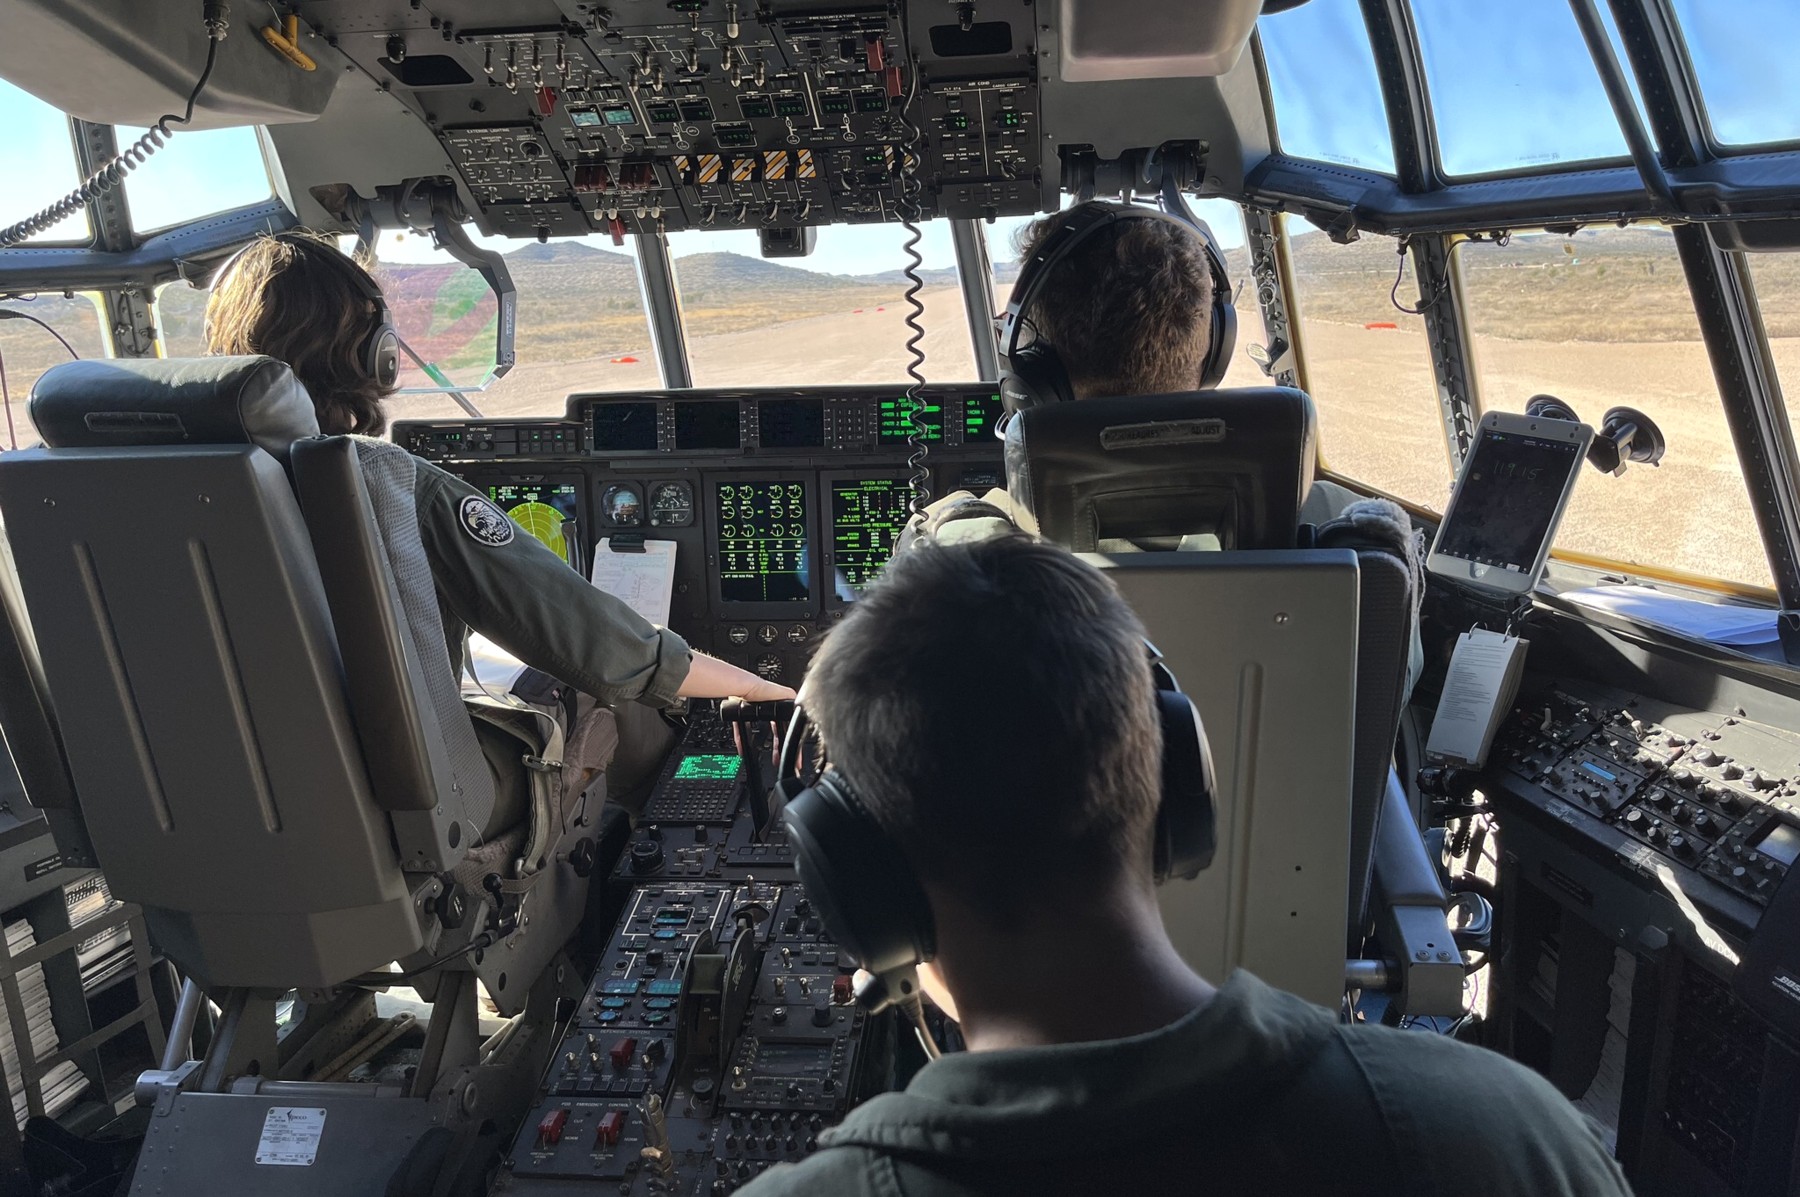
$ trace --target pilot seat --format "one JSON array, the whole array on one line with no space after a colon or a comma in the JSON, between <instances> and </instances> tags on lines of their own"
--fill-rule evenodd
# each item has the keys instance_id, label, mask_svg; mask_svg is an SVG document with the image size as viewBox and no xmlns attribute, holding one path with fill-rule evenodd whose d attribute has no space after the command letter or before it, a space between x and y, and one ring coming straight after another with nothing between
<instances>
[{"instance_id":1,"label":"pilot seat","mask_svg":"<svg viewBox=\"0 0 1800 1197\"><path fill-rule=\"evenodd\" d=\"M1218 771L1220 849L1208 874L1165 886L1161 902L1174 939L1192 965L1218 977L1238 965L1321 1004L1337 1005L1347 990L1387 990L1392 1012L1428 1015L1463 1013L1462 962L1445 919L1447 898L1392 764L1420 582L1405 528L1392 540L1369 536L1363 521L1338 520L1316 529L1300 522L1316 459L1315 415L1308 395L1290 388L1248 388L1156 396L1094 399L1029 408L1005 429L1009 491L1044 536L1086 555L1115 579L1204 718Z\"/></svg>"},{"instance_id":2,"label":"pilot seat","mask_svg":"<svg viewBox=\"0 0 1800 1197\"><path fill-rule=\"evenodd\" d=\"M67 363L40 378L30 409L45 446L0 458L0 498L23 602L5 604L14 650L35 667L0 715L37 714L36 757L64 755L69 782L58 793L57 839L92 855L119 899L140 904L156 942L187 978L162 1067L139 1078L138 1101L153 1108L139 1170L155 1173L158 1191L203 1194L462 1192L455 1177L478 1172L526 1102L551 1048L556 1002L581 992L565 953L585 909L599 801L563 748L555 715L505 694L489 698L484 716L512 729L548 779L515 827L493 827L495 790L454 672L412 503L413 459L395 445L360 437L320 437L311 400L286 366L266 357ZM416 1060L370 1074L372 1054L407 1034L405 1017L374 1019L372 990L407 985L432 1004ZM480 1037L477 980L507 1024L486 1043ZM199 1013L208 1002L220 1012L203 1054L188 1059ZM602 756L610 746L603 709L582 735Z\"/></svg>"}]
</instances>

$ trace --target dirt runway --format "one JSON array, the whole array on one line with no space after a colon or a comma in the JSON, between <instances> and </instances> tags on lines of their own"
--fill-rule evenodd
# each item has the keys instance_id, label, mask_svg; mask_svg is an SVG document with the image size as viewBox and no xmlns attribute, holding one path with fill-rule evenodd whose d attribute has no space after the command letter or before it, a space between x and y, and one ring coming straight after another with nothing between
<instances>
[{"instance_id":1,"label":"dirt runway","mask_svg":"<svg viewBox=\"0 0 1800 1197\"><path fill-rule=\"evenodd\" d=\"M1585 469L1558 542L1561 547L1763 585L1770 578L1703 346L1695 341L1654 343L1524 342L1478 337L1476 347L1484 400L1490 409L1519 411L1536 392L1556 393L1596 426L1606 409L1621 404L1642 408L1660 424L1669 442L1668 454L1658 469L1633 468L1617 479ZM1311 388L1319 411L1323 450L1332 468L1439 509L1451 488L1426 340L1417 332L1312 322L1306 329ZM890 303L882 310L848 311L786 322L761 329L693 339L688 345L696 386L801 385L882 382L905 385L902 304ZM489 415L557 414L570 391L651 389L660 385L648 346L612 350L583 361L521 365L475 402ZM926 293L926 374L935 381L964 380L974 373L959 293L949 289ZM394 415L461 415L444 397L414 396L394 400ZM1260 337L1253 323L1244 330L1227 384L1248 385L1261 381L1243 348ZM1800 389L1800 339L1775 342L1778 363L1788 384Z\"/></svg>"}]
</instances>

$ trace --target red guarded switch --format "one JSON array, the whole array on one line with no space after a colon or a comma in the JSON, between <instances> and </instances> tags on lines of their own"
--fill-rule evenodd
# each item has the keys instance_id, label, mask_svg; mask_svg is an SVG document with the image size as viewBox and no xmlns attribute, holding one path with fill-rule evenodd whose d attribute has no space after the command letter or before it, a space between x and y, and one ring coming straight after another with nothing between
<instances>
[{"instance_id":1,"label":"red guarded switch","mask_svg":"<svg viewBox=\"0 0 1800 1197\"><path fill-rule=\"evenodd\" d=\"M615 1041L610 1050L610 1056L615 1071L622 1072L626 1071L630 1068L636 1054L637 1046L636 1038L626 1037Z\"/></svg>"},{"instance_id":2,"label":"red guarded switch","mask_svg":"<svg viewBox=\"0 0 1800 1197\"><path fill-rule=\"evenodd\" d=\"M597 1124L596 1139L596 1146L609 1147L617 1145L621 1137L625 1121L624 1111L612 1110L603 1116Z\"/></svg>"},{"instance_id":3,"label":"red guarded switch","mask_svg":"<svg viewBox=\"0 0 1800 1197\"><path fill-rule=\"evenodd\" d=\"M866 62L867 70L871 72L881 72L887 67L886 52L883 38L877 35L866 38L865 44Z\"/></svg>"},{"instance_id":4,"label":"red guarded switch","mask_svg":"<svg viewBox=\"0 0 1800 1197\"><path fill-rule=\"evenodd\" d=\"M557 1109L545 1115L539 1124L537 1131L537 1144L541 1147L554 1147L560 1143L569 1115L568 1109Z\"/></svg>"},{"instance_id":5,"label":"red guarded switch","mask_svg":"<svg viewBox=\"0 0 1800 1197\"><path fill-rule=\"evenodd\" d=\"M837 1005L846 1005L851 1003L854 997L852 977L847 975L839 975L833 978L832 991L832 1002Z\"/></svg>"}]
</instances>

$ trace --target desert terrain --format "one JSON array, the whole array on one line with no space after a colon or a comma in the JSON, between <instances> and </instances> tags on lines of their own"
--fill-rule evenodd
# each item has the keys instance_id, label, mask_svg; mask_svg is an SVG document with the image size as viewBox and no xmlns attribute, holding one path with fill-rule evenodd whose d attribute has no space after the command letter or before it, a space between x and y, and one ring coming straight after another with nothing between
<instances>
[{"instance_id":1,"label":"desert terrain","mask_svg":"<svg viewBox=\"0 0 1800 1197\"><path fill-rule=\"evenodd\" d=\"M1635 228L1464 247L1463 275L1485 403L1492 409L1519 410L1533 393L1557 393L1593 424L1615 403L1639 407L1660 423L1670 446L1662 466L1610 478L1585 470L1559 541L1562 547L1763 585L1768 573L1710 371L1668 233ZM1319 413L1323 451L1331 469L1440 509L1451 487L1422 320L1393 308L1394 243L1382 237L1340 247L1313 233L1293 240L1310 385ZM735 254L704 254L677 259L690 360L696 386L905 382L901 285L895 272L855 276L827 275ZM526 245L508 255L520 292L518 366L470 400L486 415L559 415L570 392L648 389L660 386L630 258L583 244ZM404 336L458 385L478 384L492 360L494 302L471 272L439 266L388 266L381 272ZM1800 386L1800 255L1766 255L1752 263L1780 372L1790 386ZM975 374L960 297L950 271L933 271L926 292L926 375L934 381L964 381ZM0 322L12 432L21 446L33 441L22 402L36 376L65 353L47 334L23 321ZM87 357L103 353L91 302L77 295L6 304L51 321ZM171 356L198 353L204 293L178 286L165 290L159 307ZM1263 380L1244 348L1263 339L1260 318L1241 306L1239 346L1226 385L1256 385ZM462 411L442 393L398 395L390 405L394 417L458 417ZM1247 277L1242 250L1228 254L1234 279ZM423 372L408 368L403 386L431 386ZM1400 297L1418 295L1409 267Z\"/></svg>"}]
</instances>

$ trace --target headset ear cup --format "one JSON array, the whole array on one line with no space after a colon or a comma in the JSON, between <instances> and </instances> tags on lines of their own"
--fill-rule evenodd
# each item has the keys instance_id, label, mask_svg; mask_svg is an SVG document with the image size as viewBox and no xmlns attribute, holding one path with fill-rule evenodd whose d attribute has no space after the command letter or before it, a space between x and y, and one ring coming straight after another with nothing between
<instances>
[{"instance_id":1,"label":"headset ear cup","mask_svg":"<svg viewBox=\"0 0 1800 1197\"><path fill-rule=\"evenodd\" d=\"M929 902L905 858L878 826L840 773L828 769L816 784L793 797L782 811L795 847L796 870L828 933L850 956L871 973L884 974L930 960L935 953L935 926Z\"/></svg>"},{"instance_id":2,"label":"headset ear cup","mask_svg":"<svg viewBox=\"0 0 1800 1197\"><path fill-rule=\"evenodd\" d=\"M1159 883L1171 878L1191 879L1211 864L1216 848L1215 780L1210 749L1198 712L1185 694L1177 690L1158 689L1154 695L1163 736L1162 791L1157 817L1154 856L1155 880Z\"/></svg>"},{"instance_id":3,"label":"headset ear cup","mask_svg":"<svg viewBox=\"0 0 1800 1197\"><path fill-rule=\"evenodd\" d=\"M1002 402L1007 412L1012 414L1052 403L1070 401L1074 398L1066 368L1055 350L1044 342L1035 342L1018 349L1008 357L1002 370L1001 385Z\"/></svg>"},{"instance_id":4,"label":"headset ear cup","mask_svg":"<svg viewBox=\"0 0 1800 1197\"><path fill-rule=\"evenodd\" d=\"M398 335L393 326L385 320L370 338L366 357L365 368L370 377L384 390L391 390L397 385L400 368L400 351Z\"/></svg>"}]
</instances>

